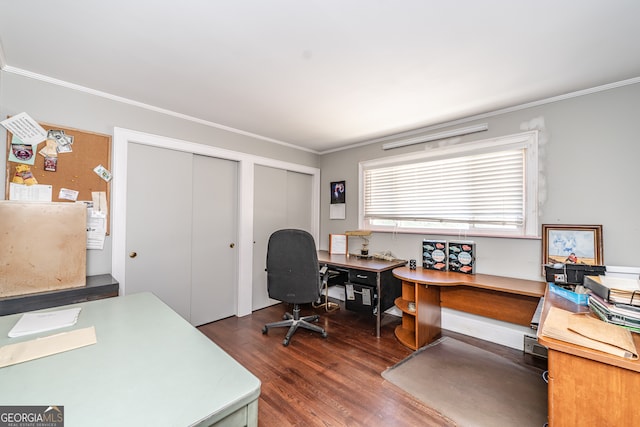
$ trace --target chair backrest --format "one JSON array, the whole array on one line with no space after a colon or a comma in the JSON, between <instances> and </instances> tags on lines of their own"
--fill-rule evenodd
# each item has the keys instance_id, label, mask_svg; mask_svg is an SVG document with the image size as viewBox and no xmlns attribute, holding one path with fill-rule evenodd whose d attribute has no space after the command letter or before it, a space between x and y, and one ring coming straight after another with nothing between
<instances>
[{"instance_id":1,"label":"chair backrest","mask_svg":"<svg viewBox=\"0 0 640 427\"><path fill-rule=\"evenodd\" d=\"M267 253L267 284L269 297L275 299L289 303L295 303L300 304L314 302L320 297L320 275L315 242L313 236L304 230L292 229L285 229L274 232L269 239Z\"/></svg>"}]
</instances>

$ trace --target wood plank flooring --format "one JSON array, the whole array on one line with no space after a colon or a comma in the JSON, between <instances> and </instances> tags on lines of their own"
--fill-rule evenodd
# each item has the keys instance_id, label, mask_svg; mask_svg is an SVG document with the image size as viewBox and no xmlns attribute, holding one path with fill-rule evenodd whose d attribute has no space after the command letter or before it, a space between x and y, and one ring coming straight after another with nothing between
<instances>
[{"instance_id":1,"label":"wood plank flooring","mask_svg":"<svg viewBox=\"0 0 640 427\"><path fill-rule=\"evenodd\" d=\"M301 315L320 314L322 319L317 323L326 329L328 337L323 339L320 334L299 328L287 348L281 344L286 333L286 328L273 328L264 336L261 331L264 324L281 319L285 311L290 311L292 307L283 303L254 312L242 318L232 317L201 326L197 328L262 381L259 403L259 425L263 427L278 426L447 426L454 425L445 418L381 377L381 372L413 353L397 341L393 332L400 319L392 316L384 316L380 338L375 338L375 317L340 309L330 313L307 306L303 307ZM524 365L525 360L522 352L444 330L445 334L494 352Z\"/></svg>"}]
</instances>

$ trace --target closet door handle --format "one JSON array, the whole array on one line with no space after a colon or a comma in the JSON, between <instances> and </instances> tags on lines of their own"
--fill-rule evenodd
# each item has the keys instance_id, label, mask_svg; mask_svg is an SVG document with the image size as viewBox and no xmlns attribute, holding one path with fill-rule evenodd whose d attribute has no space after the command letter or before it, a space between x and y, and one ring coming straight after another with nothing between
<instances>
[{"instance_id":1,"label":"closet door handle","mask_svg":"<svg viewBox=\"0 0 640 427\"><path fill-rule=\"evenodd\" d=\"M235 243L230 243L229 247L232 248L236 247L235 246Z\"/></svg>"},{"instance_id":2,"label":"closet door handle","mask_svg":"<svg viewBox=\"0 0 640 427\"><path fill-rule=\"evenodd\" d=\"M134 251L133 251L129 253L129 257L132 258L133 258L137 257L137 253Z\"/></svg>"}]
</instances>

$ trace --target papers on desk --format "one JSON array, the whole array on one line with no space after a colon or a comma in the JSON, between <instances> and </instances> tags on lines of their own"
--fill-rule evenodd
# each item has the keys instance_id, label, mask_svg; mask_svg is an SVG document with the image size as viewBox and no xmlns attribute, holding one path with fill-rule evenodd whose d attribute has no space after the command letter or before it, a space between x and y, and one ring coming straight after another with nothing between
<instances>
[{"instance_id":1,"label":"papers on desk","mask_svg":"<svg viewBox=\"0 0 640 427\"><path fill-rule=\"evenodd\" d=\"M612 303L617 303L640 306L640 280L607 276L599 275L601 276L585 276L584 281L584 286L591 290L606 301Z\"/></svg>"},{"instance_id":2,"label":"papers on desk","mask_svg":"<svg viewBox=\"0 0 640 427\"><path fill-rule=\"evenodd\" d=\"M630 331L619 326L610 324L581 313L574 313L551 306L540 333L547 337L564 341L573 344L601 351L621 357L632 359L638 359L638 353Z\"/></svg>"},{"instance_id":3,"label":"papers on desk","mask_svg":"<svg viewBox=\"0 0 640 427\"><path fill-rule=\"evenodd\" d=\"M25 313L8 333L8 337L17 337L36 333L43 332L74 325L77 321L81 308L67 309L47 312Z\"/></svg>"},{"instance_id":4,"label":"papers on desk","mask_svg":"<svg viewBox=\"0 0 640 427\"><path fill-rule=\"evenodd\" d=\"M0 348L0 368L21 363L40 358L94 344L97 342L95 331L95 326L84 328L38 338L32 340L6 345Z\"/></svg>"}]
</instances>

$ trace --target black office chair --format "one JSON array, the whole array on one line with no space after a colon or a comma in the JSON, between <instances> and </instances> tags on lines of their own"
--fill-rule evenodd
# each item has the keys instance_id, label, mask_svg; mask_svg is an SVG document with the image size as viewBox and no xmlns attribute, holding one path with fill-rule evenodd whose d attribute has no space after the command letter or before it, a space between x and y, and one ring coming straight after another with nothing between
<instances>
[{"instance_id":1,"label":"black office chair","mask_svg":"<svg viewBox=\"0 0 640 427\"><path fill-rule=\"evenodd\" d=\"M314 238L306 231L294 229L285 229L274 232L269 239L267 253L267 283L269 297L294 305L292 314L286 313L281 321L266 324L261 331L266 335L270 327L290 327L283 342L284 347L288 345L292 336L299 326L322 334L325 339L328 335L324 329L311 323L319 320L319 315L300 317L300 304L316 302L320 299L322 288L328 277L325 266L322 272L319 266Z\"/></svg>"}]
</instances>

